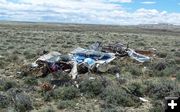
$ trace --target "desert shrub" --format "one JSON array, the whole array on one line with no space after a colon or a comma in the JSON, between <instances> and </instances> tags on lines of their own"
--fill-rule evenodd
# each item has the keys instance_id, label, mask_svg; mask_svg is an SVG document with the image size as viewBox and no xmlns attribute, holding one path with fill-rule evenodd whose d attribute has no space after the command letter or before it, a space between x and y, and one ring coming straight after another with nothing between
<instances>
[{"instance_id":1,"label":"desert shrub","mask_svg":"<svg viewBox=\"0 0 180 112\"><path fill-rule=\"evenodd\" d=\"M102 105L104 106L100 105L102 109L101 112L124 112L123 108L125 107L121 107L116 105L111 104L107 104L107 102L104 104Z\"/></svg>"},{"instance_id":2,"label":"desert shrub","mask_svg":"<svg viewBox=\"0 0 180 112\"><path fill-rule=\"evenodd\" d=\"M158 99L163 99L165 97L172 95L172 96L176 94L177 96L178 94L179 96L180 92L178 89L179 88L177 84L176 83L176 82L169 80L165 80L161 79L163 80L153 81L148 81L144 83L147 85L146 93L148 93L146 94L153 98Z\"/></svg>"},{"instance_id":3,"label":"desert shrub","mask_svg":"<svg viewBox=\"0 0 180 112\"><path fill-rule=\"evenodd\" d=\"M75 106L75 102L72 100L61 100L63 101L59 101L57 105L58 110L59 109L72 108Z\"/></svg>"},{"instance_id":4,"label":"desert shrub","mask_svg":"<svg viewBox=\"0 0 180 112\"><path fill-rule=\"evenodd\" d=\"M125 84L127 81L127 79L125 78L117 78L117 84L120 85Z\"/></svg>"},{"instance_id":5,"label":"desert shrub","mask_svg":"<svg viewBox=\"0 0 180 112\"><path fill-rule=\"evenodd\" d=\"M175 66L176 64L176 59L175 61L174 57L169 58L171 59L166 60L168 64L168 66Z\"/></svg>"},{"instance_id":6,"label":"desert shrub","mask_svg":"<svg viewBox=\"0 0 180 112\"><path fill-rule=\"evenodd\" d=\"M108 73L114 74L119 73L121 72L120 68L117 66L113 67L108 70ZM115 62L115 61L114 60L114 62Z\"/></svg>"},{"instance_id":7,"label":"desert shrub","mask_svg":"<svg viewBox=\"0 0 180 112\"><path fill-rule=\"evenodd\" d=\"M60 47L67 48L72 48L72 45L66 44L64 44Z\"/></svg>"},{"instance_id":8,"label":"desert shrub","mask_svg":"<svg viewBox=\"0 0 180 112\"><path fill-rule=\"evenodd\" d=\"M162 42L163 47L164 46L168 46L170 44L166 42Z\"/></svg>"},{"instance_id":9,"label":"desert shrub","mask_svg":"<svg viewBox=\"0 0 180 112\"><path fill-rule=\"evenodd\" d=\"M102 92L101 97L104 101L105 99L106 104L111 105L111 104L116 105L125 106L123 107L138 106L140 104L139 100L135 97L128 93L123 89L118 87L108 87Z\"/></svg>"},{"instance_id":10,"label":"desert shrub","mask_svg":"<svg viewBox=\"0 0 180 112\"><path fill-rule=\"evenodd\" d=\"M131 93L136 96L141 97L143 96L146 88L142 83L138 82L134 82L134 83L128 85L127 87L130 92Z\"/></svg>"},{"instance_id":11,"label":"desert shrub","mask_svg":"<svg viewBox=\"0 0 180 112\"><path fill-rule=\"evenodd\" d=\"M167 57L167 53L165 52L158 52L157 55L158 56L161 58L163 58Z\"/></svg>"},{"instance_id":12,"label":"desert shrub","mask_svg":"<svg viewBox=\"0 0 180 112\"><path fill-rule=\"evenodd\" d=\"M176 74L176 80L180 82L180 72Z\"/></svg>"},{"instance_id":13,"label":"desert shrub","mask_svg":"<svg viewBox=\"0 0 180 112\"><path fill-rule=\"evenodd\" d=\"M68 41L67 44L70 45L74 44L73 41Z\"/></svg>"},{"instance_id":14,"label":"desert shrub","mask_svg":"<svg viewBox=\"0 0 180 112\"><path fill-rule=\"evenodd\" d=\"M84 80L84 81L80 83L80 91L86 95L87 96L94 97L100 94L101 92L102 94L102 92L104 88L104 87L101 81L97 79L93 80Z\"/></svg>"},{"instance_id":15,"label":"desert shrub","mask_svg":"<svg viewBox=\"0 0 180 112\"><path fill-rule=\"evenodd\" d=\"M10 107L6 108L7 112L16 112L15 108L13 107Z\"/></svg>"},{"instance_id":16,"label":"desert shrub","mask_svg":"<svg viewBox=\"0 0 180 112\"><path fill-rule=\"evenodd\" d=\"M176 64L180 64L180 58L176 57L178 58L175 58L175 60Z\"/></svg>"},{"instance_id":17,"label":"desert shrub","mask_svg":"<svg viewBox=\"0 0 180 112\"><path fill-rule=\"evenodd\" d=\"M25 77L24 83L30 85L37 85L38 83L37 79L34 77L27 77L26 79Z\"/></svg>"},{"instance_id":18,"label":"desert shrub","mask_svg":"<svg viewBox=\"0 0 180 112\"><path fill-rule=\"evenodd\" d=\"M160 101L154 101L153 104L152 108L148 111L151 112L163 112L163 110L164 110L162 105Z\"/></svg>"},{"instance_id":19,"label":"desert shrub","mask_svg":"<svg viewBox=\"0 0 180 112\"><path fill-rule=\"evenodd\" d=\"M53 96L53 92L51 91L45 91L47 92L43 91L42 94L44 101L51 101L51 100Z\"/></svg>"},{"instance_id":20,"label":"desert shrub","mask_svg":"<svg viewBox=\"0 0 180 112\"><path fill-rule=\"evenodd\" d=\"M146 46L145 42L141 41L142 42L137 42L137 44L135 45L140 46Z\"/></svg>"},{"instance_id":21,"label":"desert shrub","mask_svg":"<svg viewBox=\"0 0 180 112\"><path fill-rule=\"evenodd\" d=\"M56 99L60 99L58 98L65 100L70 100L75 98L79 96L79 90L73 86L67 86L69 87L64 87L56 89L54 92L53 97Z\"/></svg>"},{"instance_id":22,"label":"desert shrub","mask_svg":"<svg viewBox=\"0 0 180 112\"><path fill-rule=\"evenodd\" d=\"M8 46L8 49L14 49L15 47L11 45L12 46Z\"/></svg>"},{"instance_id":23,"label":"desert shrub","mask_svg":"<svg viewBox=\"0 0 180 112\"><path fill-rule=\"evenodd\" d=\"M0 60L0 68L3 69L5 68L7 64L6 63L4 60Z\"/></svg>"},{"instance_id":24,"label":"desert shrub","mask_svg":"<svg viewBox=\"0 0 180 112\"><path fill-rule=\"evenodd\" d=\"M94 41L90 40L86 42L89 46L90 45L96 42ZM80 38L79 40L81 40Z\"/></svg>"},{"instance_id":25,"label":"desert shrub","mask_svg":"<svg viewBox=\"0 0 180 112\"><path fill-rule=\"evenodd\" d=\"M167 67L163 70L160 71L154 70L154 76L162 77L163 76L169 76L175 73L176 69L176 67L172 66L171 67L169 66Z\"/></svg>"},{"instance_id":26,"label":"desert shrub","mask_svg":"<svg viewBox=\"0 0 180 112\"><path fill-rule=\"evenodd\" d=\"M14 54L12 54L8 57L9 59L9 61L13 62L18 60L19 59L18 55Z\"/></svg>"},{"instance_id":27,"label":"desert shrub","mask_svg":"<svg viewBox=\"0 0 180 112\"><path fill-rule=\"evenodd\" d=\"M11 88L15 87L17 85L14 81L4 80L3 80L1 85L0 86L0 91L6 91L10 89Z\"/></svg>"},{"instance_id":28,"label":"desert shrub","mask_svg":"<svg viewBox=\"0 0 180 112\"><path fill-rule=\"evenodd\" d=\"M67 100L65 99L71 100L69 99L73 99L77 97L79 93L79 90L76 88L72 86L64 88L63 94L62 95L62 99Z\"/></svg>"},{"instance_id":29,"label":"desert shrub","mask_svg":"<svg viewBox=\"0 0 180 112\"><path fill-rule=\"evenodd\" d=\"M32 103L29 96L26 95L22 93L18 93L13 97L15 98L13 98L15 102L14 101L15 105L15 109L19 112L24 112L28 110L31 110L32 108Z\"/></svg>"},{"instance_id":30,"label":"desert shrub","mask_svg":"<svg viewBox=\"0 0 180 112\"><path fill-rule=\"evenodd\" d=\"M10 102L10 98L7 96L1 93L0 94L0 108L4 108L8 107L8 105Z\"/></svg>"},{"instance_id":31,"label":"desert shrub","mask_svg":"<svg viewBox=\"0 0 180 112\"><path fill-rule=\"evenodd\" d=\"M53 45L50 46L52 47L58 47L58 45L57 44L53 44Z\"/></svg>"},{"instance_id":32,"label":"desert shrub","mask_svg":"<svg viewBox=\"0 0 180 112\"><path fill-rule=\"evenodd\" d=\"M55 112L55 111L52 107L48 107L42 112Z\"/></svg>"},{"instance_id":33,"label":"desert shrub","mask_svg":"<svg viewBox=\"0 0 180 112\"><path fill-rule=\"evenodd\" d=\"M53 73L53 76L59 79L64 80L70 81L71 79L71 78L68 74L61 71L57 71L59 72Z\"/></svg>"},{"instance_id":34,"label":"desert shrub","mask_svg":"<svg viewBox=\"0 0 180 112\"><path fill-rule=\"evenodd\" d=\"M174 53L175 56L180 57L180 51L178 51Z\"/></svg>"},{"instance_id":35,"label":"desert shrub","mask_svg":"<svg viewBox=\"0 0 180 112\"><path fill-rule=\"evenodd\" d=\"M9 81L7 82L6 82L4 86L4 90L7 90L13 87L14 85L13 86L14 82Z\"/></svg>"},{"instance_id":36,"label":"desert shrub","mask_svg":"<svg viewBox=\"0 0 180 112\"><path fill-rule=\"evenodd\" d=\"M107 108L103 109L103 111L101 112L119 112L114 108Z\"/></svg>"},{"instance_id":37,"label":"desert shrub","mask_svg":"<svg viewBox=\"0 0 180 112\"><path fill-rule=\"evenodd\" d=\"M174 45L174 46L179 47L180 45L180 41L176 41Z\"/></svg>"},{"instance_id":38,"label":"desert shrub","mask_svg":"<svg viewBox=\"0 0 180 112\"><path fill-rule=\"evenodd\" d=\"M138 76L142 75L142 71L140 67L132 65L131 64L128 68L128 71L130 71L132 75L137 76Z\"/></svg>"},{"instance_id":39,"label":"desert shrub","mask_svg":"<svg viewBox=\"0 0 180 112\"><path fill-rule=\"evenodd\" d=\"M33 51L24 51L23 55L24 55L26 59L31 59L37 56L35 55L37 54L33 53L31 52Z\"/></svg>"},{"instance_id":40,"label":"desert shrub","mask_svg":"<svg viewBox=\"0 0 180 112\"><path fill-rule=\"evenodd\" d=\"M169 76L175 73L176 71L176 67L177 69L176 64L176 63L174 59L170 59L172 60L167 60L156 62L154 62L148 65L149 69L152 70L153 74L152 72L151 76L156 76L160 77L165 76Z\"/></svg>"},{"instance_id":41,"label":"desert shrub","mask_svg":"<svg viewBox=\"0 0 180 112\"><path fill-rule=\"evenodd\" d=\"M165 69L167 65L165 62L160 62L156 63L152 66L155 66L153 68L156 70L160 71Z\"/></svg>"}]
</instances>

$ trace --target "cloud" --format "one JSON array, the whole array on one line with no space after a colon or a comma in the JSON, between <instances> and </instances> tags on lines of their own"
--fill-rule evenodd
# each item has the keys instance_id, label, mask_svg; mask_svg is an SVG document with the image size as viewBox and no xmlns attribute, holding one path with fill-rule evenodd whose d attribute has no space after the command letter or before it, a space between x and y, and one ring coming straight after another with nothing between
<instances>
[{"instance_id":1,"label":"cloud","mask_svg":"<svg viewBox=\"0 0 180 112\"><path fill-rule=\"evenodd\" d=\"M114 2L127 3L131 3L133 1L131 0L107 0L110 2Z\"/></svg>"},{"instance_id":2,"label":"cloud","mask_svg":"<svg viewBox=\"0 0 180 112\"><path fill-rule=\"evenodd\" d=\"M124 9L119 3L115 3L109 0L110 1L100 0L90 0L92 1L86 0L15 0L18 2L10 2L10 0L1 0L0 3L0 19L3 20L24 21L50 22L55 22L76 23L101 24L117 24L121 25L138 24L146 24L161 23L165 23L180 24L180 13L169 13L165 11L159 11L155 9L143 9L145 8L138 9L132 12L130 12ZM114 1L122 1L120 2L127 1L132 1L130 0L112 0Z\"/></svg>"},{"instance_id":3,"label":"cloud","mask_svg":"<svg viewBox=\"0 0 180 112\"><path fill-rule=\"evenodd\" d=\"M146 5L156 4L156 2L152 1L143 1L145 2L141 2L141 4L148 4Z\"/></svg>"},{"instance_id":4,"label":"cloud","mask_svg":"<svg viewBox=\"0 0 180 112\"><path fill-rule=\"evenodd\" d=\"M15 3L10 2L6 1L7 2L1 2L3 3L2 5L0 1L0 7L2 8L6 8L11 10L26 9L35 10L44 8L43 9L51 8L49 9L57 9L58 7L58 10L63 9L61 10L66 9L70 10L72 9L77 10L75 9L80 9L103 10L108 10L113 8L115 9L120 8L120 6L115 4L111 4L103 2L100 0L90 0L92 1L86 0L19 0L19 2Z\"/></svg>"}]
</instances>

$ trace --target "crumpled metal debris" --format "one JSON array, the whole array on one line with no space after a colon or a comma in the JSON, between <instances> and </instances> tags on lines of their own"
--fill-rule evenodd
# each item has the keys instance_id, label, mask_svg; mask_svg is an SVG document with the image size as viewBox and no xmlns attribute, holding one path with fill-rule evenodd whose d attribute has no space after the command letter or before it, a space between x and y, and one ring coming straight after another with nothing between
<instances>
[{"instance_id":1,"label":"crumpled metal debris","mask_svg":"<svg viewBox=\"0 0 180 112\"><path fill-rule=\"evenodd\" d=\"M58 62L61 58L61 53L54 51L52 52L51 52L47 54L40 56L35 62L37 63L39 61L45 62L52 63Z\"/></svg>"},{"instance_id":2,"label":"crumpled metal debris","mask_svg":"<svg viewBox=\"0 0 180 112\"><path fill-rule=\"evenodd\" d=\"M102 43L98 41L93 44L89 46L90 51L91 50L100 51L102 48Z\"/></svg>"},{"instance_id":3,"label":"crumpled metal debris","mask_svg":"<svg viewBox=\"0 0 180 112\"><path fill-rule=\"evenodd\" d=\"M37 71L41 72L35 75L40 76L45 76L49 74L50 73L55 73L59 71L63 71L69 73L70 73L73 67L74 66L75 66L68 55L62 55L61 53L57 52L53 51L55 52L51 52L47 54L41 56L33 63L31 65L30 71L34 73L38 73L35 71Z\"/></svg>"},{"instance_id":4,"label":"crumpled metal debris","mask_svg":"<svg viewBox=\"0 0 180 112\"><path fill-rule=\"evenodd\" d=\"M150 57L137 53L132 49L129 49L127 52L130 57L138 61L144 63L142 62L146 62L150 61Z\"/></svg>"},{"instance_id":5,"label":"crumpled metal debris","mask_svg":"<svg viewBox=\"0 0 180 112\"><path fill-rule=\"evenodd\" d=\"M77 62L75 61L73 61L73 68L72 68L70 73L69 73L73 80L74 79L76 78L78 74L77 67Z\"/></svg>"},{"instance_id":6,"label":"crumpled metal debris","mask_svg":"<svg viewBox=\"0 0 180 112\"><path fill-rule=\"evenodd\" d=\"M94 67L98 67L100 63L101 64L107 64L111 62L111 61L115 59L115 54L113 53L104 53L99 51L84 49L85 48L81 48L80 47L72 51L70 55L71 55L72 59L78 63L79 65L82 64L86 66L87 68L92 70Z\"/></svg>"},{"instance_id":7,"label":"crumpled metal debris","mask_svg":"<svg viewBox=\"0 0 180 112\"><path fill-rule=\"evenodd\" d=\"M111 44L110 44L102 47L102 51L105 52L111 52L116 54L116 56L123 57L124 56L128 56L127 50L128 48L128 44L127 47L123 44L119 42Z\"/></svg>"},{"instance_id":8,"label":"crumpled metal debris","mask_svg":"<svg viewBox=\"0 0 180 112\"><path fill-rule=\"evenodd\" d=\"M140 100L144 102L148 102L150 101L144 98L140 97L139 98Z\"/></svg>"},{"instance_id":9,"label":"crumpled metal debris","mask_svg":"<svg viewBox=\"0 0 180 112\"><path fill-rule=\"evenodd\" d=\"M50 69L48 70L57 71L58 67L55 63L59 61L60 59L61 53L53 51L54 52L51 52L47 54L40 56L36 61L31 64L31 67L34 68L45 66L43 67L48 66L50 66L48 68Z\"/></svg>"},{"instance_id":10,"label":"crumpled metal debris","mask_svg":"<svg viewBox=\"0 0 180 112\"><path fill-rule=\"evenodd\" d=\"M150 57L147 56L154 56L154 52L151 50L134 50L127 47L129 47L128 43L126 47L124 44L123 44L119 42L114 43L116 44L110 44L102 47L102 51L105 52L111 52L116 54L116 56L120 57L129 56L134 59L140 62L145 62L150 61Z\"/></svg>"}]
</instances>

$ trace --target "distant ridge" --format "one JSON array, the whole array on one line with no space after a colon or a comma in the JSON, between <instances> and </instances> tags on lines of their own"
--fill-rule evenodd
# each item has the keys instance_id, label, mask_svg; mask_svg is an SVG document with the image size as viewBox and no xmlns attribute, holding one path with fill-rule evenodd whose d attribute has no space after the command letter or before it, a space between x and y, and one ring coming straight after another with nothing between
<instances>
[{"instance_id":1,"label":"distant ridge","mask_svg":"<svg viewBox=\"0 0 180 112\"><path fill-rule=\"evenodd\" d=\"M160 29L173 30L180 29L180 25L176 25L165 23L159 23L157 24L143 24L135 25L139 28L150 29Z\"/></svg>"},{"instance_id":2,"label":"distant ridge","mask_svg":"<svg viewBox=\"0 0 180 112\"><path fill-rule=\"evenodd\" d=\"M93 25L108 26L137 26L143 28L157 28L157 29L166 27L167 29L167 27L174 28L180 28L180 25L176 25L167 23L163 23L147 24L142 24L134 25L128 24L130 25L126 24L128 25L122 24L123 25L119 24L91 24L83 23L85 24L81 23L71 23L55 22L46 22L30 21L8 21L0 20L1 25L2 23L5 24L17 24L15 23L22 24L50 24L55 25L53 24L60 25Z\"/></svg>"}]
</instances>

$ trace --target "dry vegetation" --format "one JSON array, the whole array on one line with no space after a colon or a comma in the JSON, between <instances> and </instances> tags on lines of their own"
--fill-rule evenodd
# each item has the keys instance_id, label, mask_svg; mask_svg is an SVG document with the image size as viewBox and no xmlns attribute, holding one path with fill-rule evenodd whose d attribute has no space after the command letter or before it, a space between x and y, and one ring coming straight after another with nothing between
<instances>
[{"instance_id":1,"label":"dry vegetation","mask_svg":"<svg viewBox=\"0 0 180 112\"><path fill-rule=\"evenodd\" d=\"M163 110L163 100L165 96L179 96L180 94L180 29L171 30L164 28L157 28L153 27L153 29L134 26L111 26L89 25L54 24L28 23L1 23L0 26L0 111L12 111L23 112L29 110L33 112L53 112L60 111L69 112L74 111L83 112L87 111L92 112L119 112L123 111L130 112L158 112ZM120 70L120 79L116 80L115 75L112 70L103 74L84 74L85 78L91 76L96 77L96 80L87 80L86 78L80 82L80 86L79 88L69 85L58 87L52 91L44 91L40 89L39 85L44 82L48 82L51 77L51 74L44 78L36 78L32 76L25 77L21 77L18 75L18 71L21 66L25 64L30 63L40 56L43 50L54 51L59 51L62 53L68 53L75 48L79 46L81 47L85 47L97 41L100 41L106 43L118 41L124 43L131 43L129 47L136 49L144 49L153 48L157 49L157 56L150 62L141 64L128 58L120 58L115 60L110 64L113 66L117 66ZM166 67L164 70L158 71L158 63L163 63ZM143 97L149 100L149 102L141 102L137 97Z\"/></svg>"}]
</instances>

